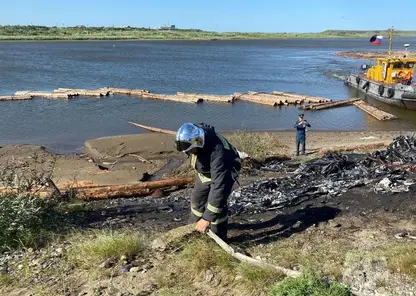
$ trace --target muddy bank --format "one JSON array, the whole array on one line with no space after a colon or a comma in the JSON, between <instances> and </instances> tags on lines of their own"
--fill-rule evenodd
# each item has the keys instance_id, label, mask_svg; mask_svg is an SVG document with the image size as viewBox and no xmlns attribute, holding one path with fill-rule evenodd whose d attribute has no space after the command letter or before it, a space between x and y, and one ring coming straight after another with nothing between
<instances>
[{"instance_id":1,"label":"muddy bank","mask_svg":"<svg viewBox=\"0 0 416 296\"><path fill-rule=\"evenodd\" d=\"M40 146L26 145L8 145L0 148L0 164L8 163L12 161L23 162L29 161L33 163L36 158L38 162L54 162L52 180L57 183L62 183L71 181L90 180L97 184L125 184L138 182L143 179L143 175L156 173L154 179L162 178L163 175L180 166L186 159L183 155L174 150L174 140L173 136L155 133L146 134L126 135L93 139L86 142L84 147L83 154L77 155L58 155ZM395 136L402 132L371 132L367 131L359 132L313 132L307 134L307 153L311 154L325 150L343 150L362 145L389 144ZM294 156L295 148L295 132L269 132L280 146L275 150L281 155ZM233 133L227 132L225 136L229 136Z\"/></svg>"},{"instance_id":2,"label":"muddy bank","mask_svg":"<svg viewBox=\"0 0 416 296\"><path fill-rule=\"evenodd\" d=\"M336 52L335 55L353 59L369 60L373 61L379 58L384 57L382 58L388 57L388 53L386 52L359 52L352 51L348 52ZM405 55L405 51L398 51L400 52L395 52L394 51L393 56L402 57ZM416 58L416 53L414 52L409 52L407 57Z\"/></svg>"},{"instance_id":3,"label":"muddy bank","mask_svg":"<svg viewBox=\"0 0 416 296\"><path fill-rule=\"evenodd\" d=\"M99 159L115 159L121 156L126 156L132 153L141 155L150 159L154 159L176 155L180 155L174 150L174 136L156 133L149 133L147 134L125 135L122 136L101 138L87 141L85 144L84 152L90 156ZM315 152L320 149L339 149L357 146L382 143L388 145L394 137L402 133L407 133L404 131L354 131L349 132L339 131L311 131L307 133L307 148L308 152ZM280 154L293 156L295 149L295 132L289 131L279 131L277 132L267 132L274 137L281 148ZM228 137L232 136L233 132L225 132L224 135ZM243 151L242 147L236 147ZM258 132L260 134L266 132Z\"/></svg>"}]
</instances>

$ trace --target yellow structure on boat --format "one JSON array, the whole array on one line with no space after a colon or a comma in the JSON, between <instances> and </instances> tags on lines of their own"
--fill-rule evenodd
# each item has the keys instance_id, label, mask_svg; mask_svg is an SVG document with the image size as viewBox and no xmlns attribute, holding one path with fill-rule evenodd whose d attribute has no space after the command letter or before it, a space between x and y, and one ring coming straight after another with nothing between
<instances>
[{"instance_id":1,"label":"yellow structure on boat","mask_svg":"<svg viewBox=\"0 0 416 296\"><path fill-rule=\"evenodd\" d=\"M398 54L398 53L393 54L392 47L392 43L393 27L389 31L389 49L386 57L379 57L375 65L371 67L367 65L362 65L361 70L358 74L352 73L345 79L344 83L351 87L356 89L361 92L384 103L396 106L397 107L416 111L416 83L413 83L416 60L414 57L409 57L407 49L410 45L405 43L406 52Z\"/></svg>"},{"instance_id":2,"label":"yellow structure on boat","mask_svg":"<svg viewBox=\"0 0 416 296\"><path fill-rule=\"evenodd\" d=\"M415 58L377 58L377 64L370 68L366 74L366 78L378 82L382 82L385 84L394 84L401 83L405 85L410 85L413 79L414 75L416 60Z\"/></svg>"},{"instance_id":3,"label":"yellow structure on boat","mask_svg":"<svg viewBox=\"0 0 416 296\"><path fill-rule=\"evenodd\" d=\"M416 58L407 58L407 47L406 52L402 57L398 57L392 56L392 49L393 27L389 31L389 43L388 58L377 58L377 64L370 68L366 74L366 78L372 80L376 82L381 82L384 84L396 84L400 83L406 85L411 85L414 75L415 66L416 62ZM404 46L409 46L408 44Z\"/></svg>"}]
</instances>

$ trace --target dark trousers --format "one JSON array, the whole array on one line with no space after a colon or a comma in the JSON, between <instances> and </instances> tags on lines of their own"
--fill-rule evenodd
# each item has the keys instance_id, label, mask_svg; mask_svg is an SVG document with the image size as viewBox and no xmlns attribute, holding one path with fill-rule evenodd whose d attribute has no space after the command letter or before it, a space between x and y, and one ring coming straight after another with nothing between
<instances>
[{"instance_id":1,"label":"dark trousers","mask_svg":"<svg viewBox=\"0 0 416 296\"><path fill-rule=\"evenodd\" d=\"M195 183L194 190L191 199L191 212L189 222L192 223L196 223L202 216L207 206L209 193L210 193L211 182L203 183L197 176ZM227 240L228 220L228 208L227 204L228 198L232 191L234 181L230 176L230 179L226 181L224 188L224 194L221 204L222 211L218 215L216 221L210 223L210 228L211 230L222 239L225 241Z\"/></svg>"},{"instance_id":2,"label":"dark trousers","mask_svg":"<svg viewBox=\"0 0 416 296\"><path fill-rule=\"evenodd\" d=\"M297 135L296 138L296 150L298 156L299 154L299 150L301 144L302 146L302 154L305 154L306 148L306 136L304 135Z\"/></svg>"}]
</instances>

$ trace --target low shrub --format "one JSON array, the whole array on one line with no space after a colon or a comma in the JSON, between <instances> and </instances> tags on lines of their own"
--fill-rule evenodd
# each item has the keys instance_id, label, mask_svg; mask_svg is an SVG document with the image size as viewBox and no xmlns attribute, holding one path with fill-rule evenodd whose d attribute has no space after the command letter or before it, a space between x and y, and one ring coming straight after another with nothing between
<instances>
[{"instance_id":1,"label":"low shrub","mask_svg":"<svg viewBox=\"0 0 416 296\"><path fill-rule=\"evenodd\" d=\"M20 246L33 246L42 242L51 234L52 230L56 230L57 224L60 220L60 215L56 208L57 202L53 200L43 200L35 196L19 195L12 195L0 196L0 251L16 248Z\"/></svg>"},{"instance_id":2,"label":"low shrub","mask_svg":"<svg viewBox=\"0 0 416 296\"><path fill-rule=\"evenodd\" d=\"M89 268L108 259L113 260L118 260L121 256L132 257L139 254L146 248L142 238L135 234L121 233L105 231L98 231L100 232L84 233L77 234L77 235L69 239L74 242L68 256L69 261L78 266L84 268Z\"/></svg>"}]
</instances>

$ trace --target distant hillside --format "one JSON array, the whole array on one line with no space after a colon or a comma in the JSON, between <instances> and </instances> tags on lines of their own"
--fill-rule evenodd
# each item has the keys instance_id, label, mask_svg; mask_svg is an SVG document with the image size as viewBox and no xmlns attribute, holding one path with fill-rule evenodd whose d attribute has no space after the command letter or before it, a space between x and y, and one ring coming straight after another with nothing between
<instances>
[{"instance_id":1,"label":"distant hillside","mask_svg":"<svg viewBox=\"0 0 416 296\"><path fill-rule=\"evenodd\" d=\"M387 37L388 35L388 31L386 30L373 30L375 31L367 30L328 30L321 32L322 33L320 34L332 36L353 37L367 37L376 34L382 35ZM409 31L395 30L394 32L394 36L399 37L416 37L416 31Z\"/></svg>"},{"instance_id":2,"label":"distant hillside","mask_svg":"<svg viewBox=\"0 0 416 296\"><path fill-rule=\"evenodd\" d=\"M317 33L295 33L279 32L273 33L251 32L225 32L221 33L196 29L184 29L162 30L146 28L126 27L88 27L84 26L68 27L56 27L36 26L33 25L29 26L0 26L0 40L222 40L245 39L269 39L292 38L350 38L359 37L368 38L374 34L382 34L387 36L387 31L357 31L335 30L329 30ZM395 36L416 36L416 31L396 31Z\"/></svg>"}]
</instances>

